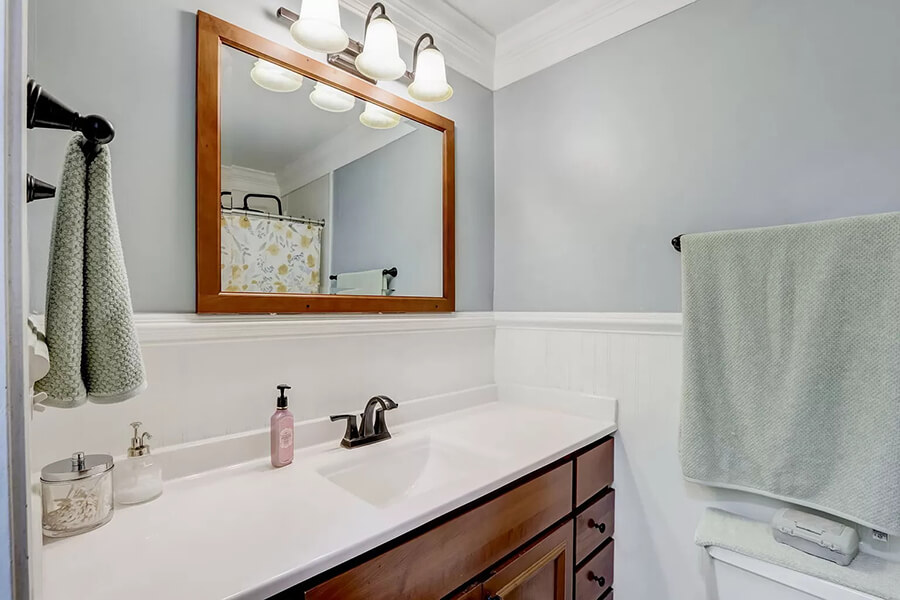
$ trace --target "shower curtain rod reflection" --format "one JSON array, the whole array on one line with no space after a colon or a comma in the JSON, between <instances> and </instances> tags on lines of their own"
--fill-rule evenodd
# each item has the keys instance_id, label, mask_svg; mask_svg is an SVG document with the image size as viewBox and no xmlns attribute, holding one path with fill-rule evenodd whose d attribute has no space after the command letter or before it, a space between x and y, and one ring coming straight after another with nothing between
<instances>
[{"instance_id":1,"label":"shower curtain rod reflection","mask_svg":"<svg viewBox=\"0 0 900 600\"><path fill-rule=\"evenodd\" d=\"M281 215L255 210L247 210L222 207L222 213L242 214L276 220L295 222L319 226L324 227L326 223L325 219L319 220L311 219L300 217L293 217L285 215Z\"/></svg>"}]
</instances>

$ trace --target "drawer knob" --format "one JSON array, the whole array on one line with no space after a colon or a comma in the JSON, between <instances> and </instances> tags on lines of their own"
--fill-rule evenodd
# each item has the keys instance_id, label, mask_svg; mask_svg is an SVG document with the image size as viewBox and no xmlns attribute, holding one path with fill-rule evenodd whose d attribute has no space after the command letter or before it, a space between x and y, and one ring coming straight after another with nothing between
<instances>
[{"instance_id":1,"label":"drawer knob","mask_svg":"<svg viewBox=\"0 0 900 600\"><path fill-rule=\"evenodd\" d=\"M597 529L601 534L606 532L606 524L601 522L602 523L598 523L591 519L588 522L588 527Z\"/></svg>"},{"instance_id":2,"label":"drawer knob","mask_svg":"<svg viewBox=\"0 0 900 600\"><path fill-rule=\"evenodd\" d=\"M498 595L493 595L495 596L490 596L485 600L502 600L502 597Z\"/></svg>"},{"instance_id":3,"label":"drawer knob","mask_svg":"<svg viewBox=\"0 0 900 600\"><path fill-rule=\"evenodd\" d=\"M597 582L600 587L605 587L606 584L605 577L601 576L596 576L592 571L588 571L588 580Z\"/></svg>"}]
</instances>

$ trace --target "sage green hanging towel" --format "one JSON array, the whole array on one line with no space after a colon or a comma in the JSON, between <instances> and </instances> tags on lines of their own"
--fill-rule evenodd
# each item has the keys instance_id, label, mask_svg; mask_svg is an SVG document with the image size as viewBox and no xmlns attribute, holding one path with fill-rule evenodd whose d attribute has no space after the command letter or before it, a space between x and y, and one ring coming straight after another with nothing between
<instances>
[{"instance_id":1,"label":"sage green hanging towel","mask_svg":"<svg viewBox=\"0 0 900 600\"><path fill-rule=\"evenodd\" d=\"M110 403L126 400L144 391L147 386L141 352L134 326L130 294L113 201L109 148L101 146L92 160L88 161L82 148L86 138L79 134L69 142L58 193L57 208L53 224L47 289L46 336L50 359L49 373L35 384L35 390L47 393L46 405L58 407L77 407L88 399L97 403Z\"/></svg>"},{"instance_id":2,"label":"sage green hanging towel","mask_svg":"<svg viewBox=\"0 0 900 600\"><path fill-rule=\"evenodd\" d=\"M786 226L686 235L682 238L684 346L680 455L684 477L703 484L753 492L819 510L885 532L900 534L900 235L900 212Z\"/></svg>"}]
</instances>

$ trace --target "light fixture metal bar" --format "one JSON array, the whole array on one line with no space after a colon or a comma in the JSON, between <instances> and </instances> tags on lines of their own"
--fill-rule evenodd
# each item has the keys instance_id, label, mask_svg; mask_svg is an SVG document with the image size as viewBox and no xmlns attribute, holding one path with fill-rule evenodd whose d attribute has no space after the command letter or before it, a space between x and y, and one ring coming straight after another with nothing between
<instances>
[{"instance_id":1,"label":"light fixture metal bar","mask_svg":"<svg viewBox=\"0 0 900 600\"><path fill-rule=\"evenodd\" d=\"M363 44L351 38L346 49L339 53L327 54L327 61L328 63L341 69L372 84L378 83L376 81L362 74L355 66L355 59L362 52ZM299 19L299 15L291 10L284 7L279 7L276 12L276 17L290 26ZM404 75L399 78L399 80L407 83L412 82L414 78L412 72L406 71Z\"/></svg>"},{"instance_id":2,"label":"light fixture metal bar","mask_svg":"<svg viewBox=\"0 0 900 600\"><path fill-rule=\"evenodd\" d=\"M361 45L356 41L351 39L347 48L340 53L328 54L327 59L328 63L339 68L372 84L377 84L377 81L364 75L356 69L355 61L356 57L362 52Z\"/></svg>"},{"instance_id":3,"label":"light fixture metal bar","mask_svg":"<svg viewBox=\"0 0 900 600\"><path fill-rule=\"evenodd\" d=\"M278 19L286 21L289 25L299 20L299 14L292 11L284 7L279 7L276 12L276 16Z\"/></svg>"}]
</instances>

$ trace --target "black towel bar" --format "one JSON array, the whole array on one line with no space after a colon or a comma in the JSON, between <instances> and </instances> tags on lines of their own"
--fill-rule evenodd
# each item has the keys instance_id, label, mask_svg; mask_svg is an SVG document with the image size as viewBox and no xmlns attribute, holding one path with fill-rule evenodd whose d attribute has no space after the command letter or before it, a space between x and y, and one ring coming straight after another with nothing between
<instances>
[{"instance_id":1,"label":"black towel bar","mask_svg":"<svg viewBox=\"0 0 900 600\"><path fill-rule=\"evenodd\" d=\"M683 234L680 234L672 239L671 242L672 245L676 251L681 252L681 238Z\"/></svg>"},{"instance_id":2,"label":"black towel bar","mask_svg":"<svg viewBox=\"0 0 900 600\"><path fill-rule=\"evenodd\" d=\"M393 267L389 269L384 269L382 272L383 275L389 275L394 278L398 276L398 271L397 267ZM330 275L329 278L331 280L337 280L337 275Z\"/></svg>"},{"instance_id":3,"label":"black towel bar","mask_svg":"<svg viewBox=\"0 0 900 600\"><path fill-rule=\"evenodd\" d=\"M29 78L27 82L27 102L26 125L28 129L39 128L61 129L81 132L88 142L82 149L89 160L95 155L100 145L109 143L114 137L114 129L109 121L98 115L83 116L69 108L43 89L41 85ZM56 193L55 186L28 175L26 181L26 202L53 197Z\"/></svg>"},{"instance_id":4,"label":"black towel bar","mask_svg":"<svg viewBox=\"0 0 900 600\"><path fill-rule=\"evenodd\" d=\"M83 116L69 108L43 89L41 85L29 78L27 85L27 128L42 128L65 129L81 132L89 140L98 144L108 144L114 137L114 129L109 121L98 115L91 115Z\"/></svg>"},{"instance_id":5,"label":"black towel bar","mask_svg":"<svg viewBox=\"0 0 900 600\"><path fill-rule=\"evenodd\" d=\"M27 83L27 109L26 124L28 129L41 128L62 129L81 132L91 144L86 146L84 150L89 157L93 156L100 145L107 144L113 140L115 134L112 124L102 116L96 115L83 116L65 105L43 89L41 85L30 78Z\"/></svg>"}]
</instances>

